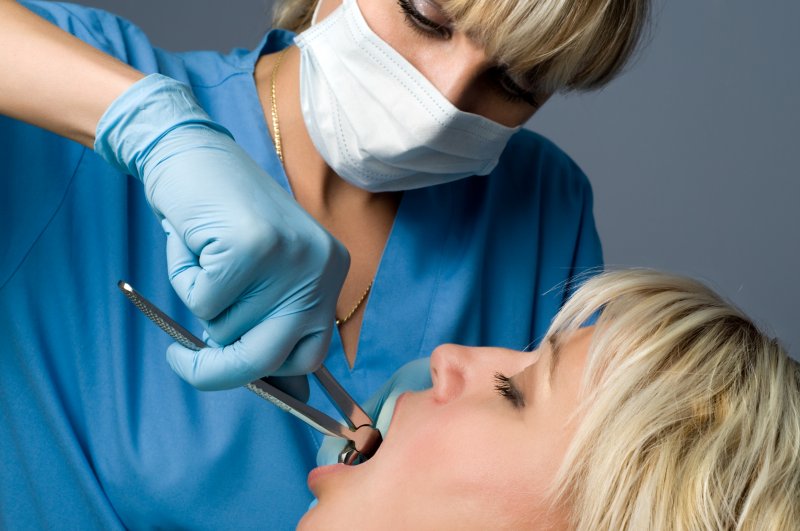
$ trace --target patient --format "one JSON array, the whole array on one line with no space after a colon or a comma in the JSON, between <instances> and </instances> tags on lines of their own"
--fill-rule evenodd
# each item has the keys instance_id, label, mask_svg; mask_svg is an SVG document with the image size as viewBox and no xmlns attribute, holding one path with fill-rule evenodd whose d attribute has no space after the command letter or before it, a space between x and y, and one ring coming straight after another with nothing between
<instances>
[{"instance_id":1,"label":"patient","mask_svg":"<svg viewBox=\"0 0 800 531\"><path fill-rule=\"evenodd\" d=\"M429 362L433 389L401 395L383 445L369 462L351 468L339 464L313 470L308 483L319 502L302 519L299 529L459 529L699 530L800 529L800 369L774 341L760 333L746 317L696 281L637 270L602 274L583 284L557 316L538 350L531 352L443 345L434 351Z\"/></svg>"}]
</instances>

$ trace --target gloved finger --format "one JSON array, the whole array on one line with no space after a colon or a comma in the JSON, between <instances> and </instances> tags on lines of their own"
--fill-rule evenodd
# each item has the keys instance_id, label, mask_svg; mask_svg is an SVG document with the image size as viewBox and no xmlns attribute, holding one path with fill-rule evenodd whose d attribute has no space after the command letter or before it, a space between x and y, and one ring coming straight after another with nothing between
<instances>
[{"instance_id":1,"label":"gloved finger","mask_svg":"<svg viewBox=\"0 0 800 531\"><path fill-rule=\"evenodd\" d=\"M321 326L334 321L336 295L346 274L349 258L346 249L326 234L324 240L326 251L317 253L328 257L330 263L322 264L326 260L322 255L315 258L294 249L293 263L320 262L320 268L316 273L334 283L328 286L314 282L303 284L287 283L292 267L276 267L279 258L257 269L267 277L255 286L248 286L246 291L230 306L210 320L207 329L210 335L219 343L228 344L233 342L267 316L277 313L288 307L299 308L307 320L313 320ZM208 283L209 274L207 270L196 277L192 295L197 300L202 297L209 297L212 289ZM299 248L303 245L292 243L292 247Z\"/></svg>"},{"instance_id":2,"label":"gloved finger","mask_svg":"<svg viewBox=\"0 0 800 531\"><path fill-rule=\"evenodd\" d=\"M208 332L204 328L202 335L202 339L204 343L211 347L215 347L222 348L224 345L217 342L213 339L210 336Z\"/></svg>"},{"instance_id":3,"label":"gloved finger","mask_svg":"<svg viewBox=\"0 0 800 531\"><path fill-rule=\"evenodd\" d=\"M392 377L379 392L372 396L365 404L365 409L374 421L376 427L385 437L389 427L397 400L403 393L421 391L432 387L432 381L430 371L430 357L425 357L407 363L395 372Z\"/></svg>"},{"instance_id":4,"label":"gloved finger","mask_svg":"<svg viewBox=\"0 0 800 531\"><path fill-rule=\"evenodd\" d=\"M268 383L303 402L307 402L310 395L310 388L308 379L305 375L301 376L269 377ZM176 343L179 348L172 352L168 349L167 357L170 364L174 369L173 360L183 357L189 357L189 352L181 352L182 347ZM222 345L217 344L212 340L207 338L207 334L204 332L204 340L210 347L222 349ZM195 356L191 355L192 362L194 362Z\"/></svg>"},{"instance_id":5,"label":"gloved finger","mask_svg":"<svg viewBox=\"0 0 800 531\"><path fill-rule=\"evenodd\" d=\"M265 272L270 270L270 264L285 263L287 250L279 245L279 237L275 228L271 227L258 228L257 220L239 220L238 224L241 228L228 226L222 221L223 227L216 227L216 233L220 235L200 246L189 245L200 253L198 261L201 267L191 279L192 283L186 291L185 302L195 315L201 318L211 320L222 314L224 310L235 305L245 296L254 296L249 292L258 279L264 280ZM237 337L242 334L255 323L249 322L244 325L233 320L232 323L238 324L238 329L231 335ZM256 313L262 318L267 312L267 307ZM210 228L204 226L204 230L194 230L198 233L208 233ZM193 238L187 235L187 240Z\"/></svg>"},{"instance_id":6,"label":"gloved finger","mask_svg":"<svg viewBox=\"0 0 800 531\"><path fill-rule=\"evenodd\" d=\"M191 308L188 301L192 300L192 293L197 278L202 272L199 262L199 258L185 243L180 235L167 219L162 219L162 227L167 235L166 252L169 278L175 292L184 303Z\"/></svg>"},{"instance_id":7,"label":"gloved finger","mask_svg":"<svg viewBox=\"0 0 800 531\"><path fill-rule=\"evenodd\" d=\"M273 309L264 307L263 293L259 289L248 293L218 315L209 321L206 328L210 337L219 343L229 344L235 341L244 333L251 329L264 319L265 314L271 313ZM279 306L282 301L269 301L274 305Z\"/></svg>"},{"instance_id":8,"label":"gloved finger","mask_svg":"<svg viewBox=\"0 0 800 531\"><path fill-rule=\"evenodd\" d=\"M327 354L332 334L332 324L320 331L305 336L299 341L286 360L274 373L276 376L287 376L308 374L316 370L323 362Z\"/></svg>"},{"instance_id":9,"label":"gloved finger","mask_svg":"<svg viewBox=\"0 0 800 531\"><path fill-rule=\"evenodd\" d=\"M221 348L207 348L196 352L192 351L185 352L175 345L171 345L167 352L168 361L175 372L192 385L203 390L227 389L242 385L261 377L274 374L286 360L297 344L304 324L301 313L274 317L260 323L232 344Z\"/></svg>"},{"instance_id":10,"label":"gloved finger","mask_svg":"<svg viewBox=\"0 0 800 531\"><path fill-rule=\"evenodd\" d=\"M236 353L235 345L222 348L210 347L195 351L186 348L174 342L168 348L166 354L167 361L174 372L188 383L201 390L207 391L229 389L242 385L257 378L256 373L250 365Z\"/></svg>"},{"instance_id":11,"label":"gloved finger","mask_svg":"<svg viewBox=\"0 0 800 531\"><path fill-rule=\"evenodd\" d=\"M265 261L271 251L270 240L264 235L257 244L258 234L264 234L252 228L238 229L227 226L225 221L218 223L221 227L216 227L218 236L210 241L191 242L191 238L198 239L199 230L195 229L189 234L184 234L165 218L161 224L167 234L167 258L170 276L174 289L186 306L199 318L206 320L213 319L238 300L259 275L263 274ZM236 241L236 250L222 242L227 239ZM240 335L249 327L241 327L235 337ZM210 230L207 223L203 229Z\"/></svg>"}]
</instances>

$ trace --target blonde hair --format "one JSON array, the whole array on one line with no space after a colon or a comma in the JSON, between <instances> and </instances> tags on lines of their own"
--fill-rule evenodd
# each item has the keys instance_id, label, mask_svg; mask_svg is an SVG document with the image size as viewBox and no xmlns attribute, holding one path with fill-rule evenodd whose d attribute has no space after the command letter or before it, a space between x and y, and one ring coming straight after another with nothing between
<instances>
[{"instance_id":1,"label":"blonde hair","mask_svg":"<svg viewBox=\"0 0 800 531\"><path fill-rule=\"evenodd\" d=\"M586 90L598 88L606 84L618 74L633 54L641 37L648 17L650 0L438 0L438 4L455 21L457 27L483 46L489 56L505 67L514 78L524 81L524 85L544 94L567 90ZM283 0L277 7L273 23L277 27L299 32L308 27L316 0Z\"/></svg>"},{"instance_id":2,"label":"blonde hair","mask_svg":"<svg viewBox=\"0 0 800 531\"><path fill-rule=\"evenodd\" d=\"M559 312L545 338L556 351L566 335L598 315L582 383L582 404L577 431L561 466L553 492L556 500L569 509L576 530L800 530L800 368L773 339L766 337L743 314L697 281L645 270L604 273L586 282Z\"/></svg>"},{"instance_id":3,"label":"blonde hair","mask_svg":"<svg viewBox=\"0 0 800 531\"><path fill-rule=\"evenodd\" d=\"M317 4L320 0L279 0L275 5L272 24L274 28L286 29L295 32L300 32L309 27L314 9Z\"/></svg>"}]
</instances>

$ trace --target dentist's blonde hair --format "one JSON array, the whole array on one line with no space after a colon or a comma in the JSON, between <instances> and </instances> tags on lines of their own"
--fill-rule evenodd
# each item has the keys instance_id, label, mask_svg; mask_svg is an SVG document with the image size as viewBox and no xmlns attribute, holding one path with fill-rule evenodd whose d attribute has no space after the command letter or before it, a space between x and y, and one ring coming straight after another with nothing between
<instances>
[{"instance_id":1,"label":"dentist's blonde hair","mask_svg":"<svg viewBox=\"0 0 800 531\"><path fill-rule=\"evenodd\" d=\"M554 487L555 499L569 509L576 530L775 530L800 529L800 368L775 341L761 333L747 317L697 281L645 270L605 273L586 281L557 315L545 339L558 351L558 346L569 334L600 312L587 358L577 432L569 448Z\"/></svg>"},{"instance_id":2,"label":"dentist's blonde hair","mask_svg":"<svg viewBox=\"0 0 800 531\"><path fill-rule=\"evenodd\" d=\"M559 91L595 89L605 85L620 72L633 54L645 28L650 8L650 0L435 0L456 23L456 27L484 46L487 54L500 64L505 66L515 79L544 94L551 94ZM273 23L275 27L301 31L309 26L313 10L318 0L284 0L277 5Z\"/></svg>"}]
</instances>

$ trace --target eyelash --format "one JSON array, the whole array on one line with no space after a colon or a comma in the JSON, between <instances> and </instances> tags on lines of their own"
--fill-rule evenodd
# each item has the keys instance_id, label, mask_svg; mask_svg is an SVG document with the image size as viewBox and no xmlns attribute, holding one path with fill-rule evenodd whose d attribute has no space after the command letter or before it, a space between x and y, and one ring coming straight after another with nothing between
<instances>
[{"instance_id":1,"label":"eyelash","mask_svg":"<svg viewBox=\"0 0 800 531\"><path fill-rule=\"evenodd\" d=\"M524 102L534 107L538 108L540 105L535 95L519 87L506 73L499 71L498 74L498 82L507 100L515 102Z\"/></svg>"},{"instance_id":2,"label":"eyelash","mask_svg":"<svg viewBox=\"0 0 800 531\"><path fill-rule=\"evenodd\" d=\"M522 409L525 405L524 398L517 388L512 385L510 378L498 372L494 376L495 383L494 388L500 396L509 400L515 409Z\"/></svg>"},{"instance_id":3,"label":"eyelash","mask_svg":"<svg viewBox=\"0 0 800 531\"><path fill-rule=\"evenodd\" d=\"M426 37L440 38L445 40L451 38L452 34L451 30L445 26L439 25L430 20L425 17L412 5L411 0L397 0L400 9L408 26L418 33ZM524 102L538 109L539 105L535 96L521 88L502 71L496 68L496 73L497 87L507 101L514 102Z\"/></svg>"},{"instance_id":4,"label":"eyelash","mask_svg":"<svg viewBox=\"0 0 800 531\"><path fill-rule=\"evenodd\" d=\"M529 105L538 109L541 105L535 94L532 93L524 89L518 85L505 73L501 73L500 84L509 101L523 101Z\"/></svg>"},{"instance_id":5,"label":"eyelash","mask_svg":"<svg viewBox=\"0 0 800 531\"><path fill-rule=\"evenodd\" d=\"M445 39L449 39L452 35L450 29L444 26L437 24L423 16L411 3L411 0L397 0L402 13L404 14L404 19L411 28L425 36L431 37L431 36Z\"/></svg>"}]
</instances>

